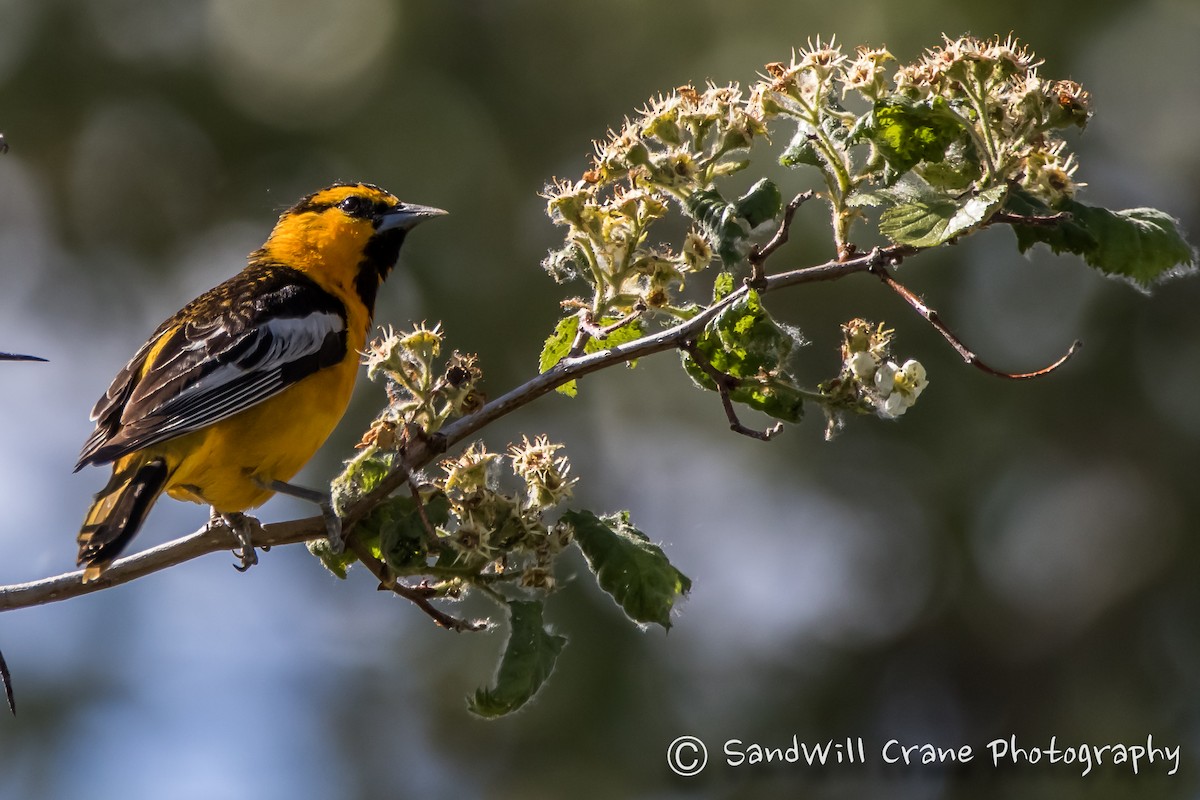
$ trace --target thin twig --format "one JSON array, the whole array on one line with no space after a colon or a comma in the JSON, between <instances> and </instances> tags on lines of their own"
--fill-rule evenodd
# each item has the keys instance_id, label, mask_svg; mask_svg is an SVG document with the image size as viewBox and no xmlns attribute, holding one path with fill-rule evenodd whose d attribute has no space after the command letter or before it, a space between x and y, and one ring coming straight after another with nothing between
<instances>
[{"instance_id":1,"label":"thin twig","mask_svg":"<svg viewBox=\"0 0 1200 800\"><path fill-rule=\"evenodd\" d=\"M779 226L771 240L761 247L754 245L751 249L747 258L751 267L751 275L746 280L747 285L757 290L766 288L766 277L764 269L765 262L771 255L788 241L791 227L796 213L800 206L814 196L813 192L809 190L798 195L792 199L786 207Z\"/></svg>"},{"instance_id":2,"label":"thin twig","mask_svg":"<svg viewBox=\"0 0 1200 800\"><path fill-rule=\"evenodd\" d=\"M1061 366L1082 346L1082 341L1075 340L1065 354L1049 366L1030 372L1014 373L997 370L985 363L955 335L941 319L937 311L926 304L913 292L893 278L881 262L872 271L890 288L899 295L931 324L954 348L966 363L988 374L1006 379L1021 380L1036 378L1049 374Z\"/></svg>"},{"instance_id":3,"label":"thin twig","mask_svg":"<svg viewBox=\"0 0 1200 800\"><path fill-rule=\"evenodd\" d=\"M464 620L445 613L431 604L429 598L437 595L431 587L408 587L401 582L382 561L376 558L366 546L355 540L349 543L361 562L380 582L379 589L390 591L411 602L432 619L440 627L457 632L485 630L489 625L485 620Z\"/></svg>"},{"instance_id":4,"label":"thin twig","mask_svg":"<svg viewBox=\"0 0 1200 800\"><path fill-rule=\"evenodd\" d=\"M567 357L576 357L583 354L589 340L603 341L616 331L631 324L642 316L647 307L639 301L632 311L614 322L606 326L597 326L590 309L580 309L577 315L579 320L576 335Z\"/></svg>"},{"instance_id":5,"label":"thin twig","mask_svg":"<svg viewBox=\"0 0 1200 800\"><path fill-rule=\"evenodd\" d=\"M12 715L16 716L15 701L11 680L11 676L6 662L1 652L0 655L0 682L2 682L7 704Z\"/></svg>"},{"instance_id":6,"label":"thin twig","mask_svg":"<svg viewBox=\"0 0 1200 800\"><path fill-rule=\"evenodd\" d=\"M631 312L606 326L597 326L592 317L591 312L587 310L583 311L580 316L580 328L594 339L602 341L608 338L611 334L632 323L642 316L647 308L639 302Z\"/></svg>"},{"instance_id":7,"label":"thin twig","mask_svg":"<svg viewBox=\"0 0 1200 800\"><path fill-rule=\"evenodd\" d=\"M731 430L740 434L763 441L768 441L783 431L783 424L779 422L764 430L757 430L745 426L738 417L731 398L730 392L742 385L742 380L718 369L712 365L704 355L700 353L695 340L688 340L680 345L680 349L687 353L693 360L714 382L722 402Z\"/></svg>"}]
</instances>

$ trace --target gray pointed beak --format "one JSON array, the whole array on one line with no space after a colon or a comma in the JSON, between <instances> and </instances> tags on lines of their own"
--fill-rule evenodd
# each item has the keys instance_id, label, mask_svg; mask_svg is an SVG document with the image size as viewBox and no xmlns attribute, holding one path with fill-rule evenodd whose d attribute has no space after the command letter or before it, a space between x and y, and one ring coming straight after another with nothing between
<instances>
[{"instance_id":1,"label":"gray pointed beak","mask_svg":"<svg viewBox=\"0 0 1200 800\"><path fill-rule=\"evenodd\" d=\"M434 217L446 215L447 211L433 207L403 203L398 206L380 215L377 220L376 232L380 232L397 229L407 231L414 227L421 222Z\"/></svg>"}]
</instances>

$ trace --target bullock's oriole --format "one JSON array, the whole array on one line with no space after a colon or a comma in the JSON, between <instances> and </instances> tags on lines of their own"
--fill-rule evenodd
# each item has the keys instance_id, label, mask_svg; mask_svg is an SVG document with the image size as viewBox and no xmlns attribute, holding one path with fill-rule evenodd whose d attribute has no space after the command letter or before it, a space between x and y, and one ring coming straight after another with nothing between
<instances>
[{"instance_id":1,"label":"bullock's oriole","mask_svg":"<svg viewBox=\"0 0 1200 800\"><path fill-rule=\"evenodd\" d=\"M84 582L97 578L137 533L153 503L163 491L175 498L211 505L213 524L222 520L238 537L243 570L257 561L251 539L252 521L241 513L266 501L276 491L315 500L324 496L286 483L309 460L342 417L355 382L379 286L393 268L407 232L419 222L446 213L439 209L403 203L385 190L369 184L337 184L307 196L282 215L263 247L249 256L248 266L238 275L196 298L161 325L121 371L91 413L97 427L84 445L76 467L114 463L111 481L95 498L79 534L78 564L85 567ZM325 504L332 536L339 529Z\"/></svg>"}]
</instances>

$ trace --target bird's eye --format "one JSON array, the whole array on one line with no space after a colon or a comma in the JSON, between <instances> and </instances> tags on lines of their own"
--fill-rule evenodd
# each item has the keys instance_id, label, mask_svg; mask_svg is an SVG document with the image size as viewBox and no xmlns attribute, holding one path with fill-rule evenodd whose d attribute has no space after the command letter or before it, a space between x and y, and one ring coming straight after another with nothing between
<instances>
[{"instance_id":1,"label":"bird's eye","mask_svg":"<svg viewBox=\"0 0 1200 800\"><path fill-rule=\"evenodd\" d=\"M342 211L351 216L361 216L365 210L369 210L369 204L365 202L363 198L353 195L344 199L338 206Z\"/></svg>"}]
</instances>

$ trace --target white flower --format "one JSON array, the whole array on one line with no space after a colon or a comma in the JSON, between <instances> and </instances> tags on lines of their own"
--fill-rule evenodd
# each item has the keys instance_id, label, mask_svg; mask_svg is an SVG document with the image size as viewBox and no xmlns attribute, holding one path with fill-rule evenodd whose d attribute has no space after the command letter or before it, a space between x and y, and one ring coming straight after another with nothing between
<instances>
[{"instance_id":1,"label":"white flower","mask_svg":"<svg viewBox=\"0 0 1200 800\"><path fill-rule=\"evenodd\" d=\"M854 377L860 381L867 382L871 380L875 374L879 366L879 361L875 356L866 351L860 351L852 355L848 360L847 364Z\"/></svg>"},{"instance_id":2,"label":"white flower","mask_svg":"<svg viewBox=\"0 0 1200 800\"><path fill-rule=\"evenodd\" d=\"M911 404L902 393L894 392L884 400L880 407L879 414L886 419L894 419L904 414Z\"/></svg>"},{"instance_id":3,"label":"white flower","mask_svg":"<svg viewBox=\"0 0 1200 800\"><path fill-rule=\"evenodd\" d=\"M925 367L919 362L911 359L904 363L896 382L898 389L911 397L910 404L922 393L928 384Z\"/></svg>"},{"instance_id":4,"label":"white flower","mask_svg":"<svg viewBox=\"0 0 1200 800\"><path fill-rule=\"evenodd\" d=\"M876 372L874 377L875 387L879 394L883 398L889 398L896 386L896 377L899 369L894 362L889 361L880 366Z\"/></svg>"}]
</instances>

